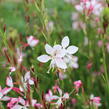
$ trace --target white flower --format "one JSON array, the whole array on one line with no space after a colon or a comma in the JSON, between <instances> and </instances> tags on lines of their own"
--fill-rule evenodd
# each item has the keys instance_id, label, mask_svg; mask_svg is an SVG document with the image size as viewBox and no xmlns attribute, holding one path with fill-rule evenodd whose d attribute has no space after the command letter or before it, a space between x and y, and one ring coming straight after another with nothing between
<instances>
[{"instance_id":1,"label":"white flower","mask_svg":"<svg viewBox=\"0 0 109 109\"><path fill-rule=\"evenodd\" d=\"M45 98L47 102L52 102L50 101L55 100L59 98L58 96L53 95L52 91L50 89L47 94L46 93Z\"/></svg>"},{"instance_id":2,"label":"white flower","mask_svg":"<svg viewBox=\"0 0 109 109\"><path fill-rule=\"evenodd\" d=\"M27 85L27 84L32 85L34 85L34 81L32 79L30 75L30 74L29 70L25 75L23 79L23 76L21 79L23 86L24 87L20 86L20 90L23 91L24 91L24 88L26 91Z\"/></svg>"},{"instance_id":3,"label":"white flower","mask_svg":"<svg viewBox=\"0 0 109 109\"><path fill-rule=\"evenodd\" d=\"M51 62L50 66L53 67L55 66L62 69L66 69L67 68L66 64L62 58L65 56L65 53L62 48L61 45L54 45L52 48L50 45L46 44L45 47L46 52L50 55L42 55L37 58L38 60L39 61L44 63L49 61L50 59L51 61Z\"/></svg>"},{"instance_id":4,"label":"white flower","mask_svg":"<svg viewBox=\"0 0 109 109\"><path fill-rule=\"evenodd\" d=\"M74 46L69 46L69 41L70 43L68 36L67 36L65 37L64 37L61 43L61 45L57 44L59 45L54 45L52 48L51 46L47 44L45 45L45 49L48 55L42 55L37 58L38 60L39 61L45 63L49 61L50 59L51 61L50 68L53 67L57 67L62 69L66 69L67 68L67 64L64 59L64 58L70 56L68 55L73 55L74 54L78 51L78 47Z\"/></svg>"},{"instance_id":5,"label":"white flower","mask_svg":"<svg viewBox=\"0 0 109 109\"><path fill-rule=\"evenodd\" d=\"M37 45L39 41L39 40L32 36L28 36L30 37L27 37L27 42L29 46L33 47Z\"/></svg>"},{"instance_id":6,"label":"white flower","mask_svg":"<svg viewBox=\"0 0 109 109\"><path fill-rule=\"evenodd\" d=\"M57 100L57 102L56 103L52 103L58 106L59 107L62 103L63 105L63 101L67 99L69 99L69 95L70 94L66 93L63 94L61 89L58 87L57 86L58 93L59 91L59 96L55 95L53 95L51 90L49 90L49 91L45 96L45 98L47 102L51 102L51 104L53 100Z\"/></svg>"}]
</instances>

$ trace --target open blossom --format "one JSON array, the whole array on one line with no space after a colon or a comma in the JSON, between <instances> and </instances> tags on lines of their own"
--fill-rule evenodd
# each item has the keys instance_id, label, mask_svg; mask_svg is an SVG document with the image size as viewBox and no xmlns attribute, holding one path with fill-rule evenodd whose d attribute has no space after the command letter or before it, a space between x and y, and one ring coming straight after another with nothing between
<instances>
[{"instance_id":1,"label":"open blossom","mask_svg":"<svg viewBox=\"0 0 109 109\"><path fill-rule=\"evenodd\" d=\"M39 41L39 40L32 36L28 36L30 37L27 37L27 42L29 46L33 47L37 45Z\"/></svg>"},{"instance_id":2,"label":"open blossom","mask_svg":"<svg viewBox=\"0 0 109 109\"><path fill-rule=\"evenodd\" d=\"M49 61L50 59L51 61L50 67L55 67L55 66L62 69L66 69L67 68L67 64L64 59L65 57L71 55L75 54L78 50L78 47L74 46L69 46L69 39L66 35L66 37L64 37L61 43L61 45L57 44L59 45L54 45L52 48L51 46L47 44L45 45L45 49L47 53L48 54L50 55L42 55L37 58L38 60L39 61L45 63Z\"/></svg>"},{"instance_id":3,"label":"open blossom","mask_svg":"<svg viewBox=\"0 0 109 109\"><path fill-rule=\"evenodd\" d=\"M66 93L63 94L61 89L59 88L58 87L59 97L58 95L58 100L55 104L59 106L64 103L62 102L67 99L69 99L69 95L70 94Z\"/></svg>"},{"instance_id":4,"label":"open blossom","mask_svg":"<svg viewBox=\"0 0 109 109\"><path fill-rule=\"evenodd\" d=\"M74 82L74 86L77 92L78 92L81 87L82 87L82 83L81 80L76 81Z\"/></svg>"},{"instance_id":5,"label":"open blossom","mask_svg":"<svg viewBox=\"0 0 109 109\"><path fill-rule=\"evenodd\" d=\"M62 103L63 105L63 101L66 101L64 100L69 99L69 95L70 94L66 93L63 94L61 89L58 87L56 87L59 94L59 96L55 95L53 95L51 90L49 90L48 94L45 95L45 98L47 102L51 102L57 106L59 106L57 107L61 106ZM53 102L53 100L57 100L57 102Z\"/></svg>"},{"instance_id":6,"label":"open blossom","mask_svg":"<svg viewBox=\"0 0 109 109\"><path fill-rule=\"evenodd\" d=\"M101 98L99 97L94 97L93 93L92 95L91 93L90 99L90 103L94 103L92 104L98 107L101 106Z\"/></svg>"},{"instance_id":7,"label":"open blossom","mask_svg":"<svg viewBox=\"0 0 109 109\"><path fill-rule=\"evenodd\" d=\"M59 98L55 95L54 96L51 90L49 90L47 94L46 93L45 98L47 102L52 102L50 101L55 100Z\"/></svg>"},{"instance_id":8,"label":"open blossom","mask_svg":"<svg viewBox=\"0 0 109 109\"><path fill-rule=\"evenodd\" d=\"M24 91L24 88L26 91L27 87L27 84L32 85L34 85L34 82L30 75L30 74L29 70L25 75L23 79L23 76L21 79L23 86L24 87L20 86L20 90L23 91Z\"/></svg>"},{"instance_id":9,"label":"open blossom","mask_svg":"<svg viewBox=\"0 0 109 109\"><path fill-rule=\"evenodd\" d=\"M83 12L87 13L85 14L88 15L88 16L93 13L94 15L99 16L101 13L103 9L102 3L96 0L82 0L79 5L78 3L75 7L78 11L83 13Z\"/></svg>"}]
</instances>

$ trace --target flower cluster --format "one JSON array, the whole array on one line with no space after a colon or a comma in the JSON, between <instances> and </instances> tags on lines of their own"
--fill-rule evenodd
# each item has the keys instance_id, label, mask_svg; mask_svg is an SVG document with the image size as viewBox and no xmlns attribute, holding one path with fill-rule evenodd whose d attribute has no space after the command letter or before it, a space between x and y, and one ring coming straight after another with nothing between
<instances>
[{"instance_id":1,"label":"flower cluster","mask_svg":"<svg viewBox=\"0 0 109 109\"><path fill-rule=\"evenodd\" d=\"M24 93L28 92L29 94L28 90L30 90L30 86L29 88L28 86L34 85L34 82L30 75L30 72L27 72L24 77L24 80L22 76L21 80L21 84L17 84L19 87L20 88L16 87L16 86L14 82L13 81L12 77L10 76L9 75L6 79L6 85L8 86L3 89L0 87L0 101L5 101L9 102L7 104L7 108L12 109L28 109L30 106L38 108L42 108L42 106L39 102L38 104L36 99L31 99L30 101L26 94ZM13 91L16 92L21 95L17 97L10 97L6 95L11 92Z\"/></svg>"},{"instance_id":2,"label":"flower cluster","mask_svg":"<svg viewBox=\"0 0 109 109\"><path fill-rule=\"evenodd\" d=\"M75 6L75 7L79 12L84 13L88 16L92 14L97 15L95 16L99 16L101 13L103 9L103 7L102 3L97 0L81 0L80 3Z\"/></svg>"}]
</instances>

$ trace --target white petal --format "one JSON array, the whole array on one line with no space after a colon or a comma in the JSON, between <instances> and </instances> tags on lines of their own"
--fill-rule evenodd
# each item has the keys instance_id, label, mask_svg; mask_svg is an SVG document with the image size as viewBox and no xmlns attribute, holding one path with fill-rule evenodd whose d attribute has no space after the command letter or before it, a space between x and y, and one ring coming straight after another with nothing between
<instances>
[{"instance_id":1,"label":"white petal","mask_svg":"<svg viewBox=\"0 0 109 109\"><path fill-rule=\"evenodd\" d=\"M79 67L78 63L74 63L73 61L72 66L73 68L77 69Z\"/></svg>"},{"instance_id":2,"label":"white petal","mask_svg":"<svg viewBox=\"0 0 109 109\"><path fill-rule=\"evenodd\" d=\"M3 96L3 95L0 91L0 100Z\"/></svg>"},{"instance_id":3,"label":"white petal","mask_svg":"<svg viewBox=\"0 0 109 109\"><path fill-rule=\"evenodd\" d=\"M60 58L59 59L55 59L55 60L57 67L61 68L62 69L66 69L67 67L66 63Z\"/></svg>"},{"instance_id":4,"label":"white petal","mask_svg":"<svg viewBox=\"0 0 109 109\"><path fill-rule=\"evenodd\" d=\"M53 47L54 51L57 50L61 50L62 46L58 44L59 45L54 45Z\"/></svg>"},{"instance_id":5,"label":"white petal","mask_svg":"<svg viewBox=\"0 0 109 109\"><path fill-rule=\"evenodd\" d=\"M69 40L68 36L65 36L62 41L62 43L61 43L63 48L66 48L69 44Z\"/></svg>"},{"instance_id":6,"label":"white petal","mask_svg":"<svg viewBox=\"0 0 109 109\"><path fill-rule=\"evenodd\" d=\"M30 79L30 72L29 71L25 74L24 79L26 81Z\"/></svg>"},{"instance_id":7,"label":"white petal","mask_svg":"<svg viewBox=\"0 0 109 109\"><path fill-rule=\"evenodd\" d=\"M30 85L34 85L34 81L31 79L29 79L29 83Z\"/></svg>"},{"instance_id":8,"label":"white petal","mask_svg":"<svg viewBox=\"0 0 109 109\"><path fill-rule=\"evenodd\" d=\"M13 87L13 81L10 75L9 77L7 77L6 81L6 85L10 87Z\"/></svg>"},{"instance_id":9,"label":"white petal","mask_svg":"<svg viewBox=\"0 0 109 109\"><path fill-rule=\"evenodd\" d=\"M40 40L32 40L31 43L28 44L32 47L33 47L37 45L39 41Z\"/></svg>"},{"instance_id":10,"label":"white petal","mask_svg":"<svg viewBox=\"0 0 109 109\"><path fill-rule=\"evenodd\" d=\"M17 104L15 105L10 109L26 109L24 108L23 107L23 106Z\"/></svg>"},{"instance_id":11,"label":"white petal","mask_svg":"<svg viewBox=\"0 0 109 109\"><path fill-rule=\"evenodd\" d=\"M74 46L70 46L67 48L67 52L70 54L73 54L77 52L78 51L78 47Z\"/></svg>"},{"instance_id":12,"label":"white petal","mask_svg":"<svg viewBox=\"0 0 109 109\"><path fill-rule=\"evenodd\" d=\"M46 44L45 47L46 52L49 54L51 54L53 51L53 49L50 45Z\"/></svg>"},{"instance_id":13,"label":"white petal","mask_svg":"<svg viewBox=\"0 0 109 109\"><path fill-rule=\"evenodd\" d=\"M51 59L50 56L46 55L42 55L38 57L37 60L43 63L45 63L49 61Z\"/></svg>"},{"instance_id":14,"label":"white petal","mask_svg":"<svg viewBox=\"0 0 109 109\"><path fill-rule=\"evenodd\" d=\"M11 97L5 96L0 100L4 101L8 101L12 98Z\"/></svg>"}]
</instances>

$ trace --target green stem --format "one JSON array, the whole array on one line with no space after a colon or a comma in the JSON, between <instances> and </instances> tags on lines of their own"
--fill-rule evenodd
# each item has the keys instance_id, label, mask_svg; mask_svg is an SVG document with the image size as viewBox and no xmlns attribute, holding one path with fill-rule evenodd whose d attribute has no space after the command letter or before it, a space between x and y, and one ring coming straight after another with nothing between
<instances>
[{"instance_id":1,"label":"green stem","mask_svg":"<svg viewBox=\"0 0 109 109\"><path fill-rule=\"evenodd\" d=\"M109 92L109 88L108 79L108 74L106 62L106 56L105 51L104 38L104 34L101 38L103 42L102 51L103 55L103 59L104 71L105 80L107 87L108 92Z\"/></svg>"}]
</instances>

